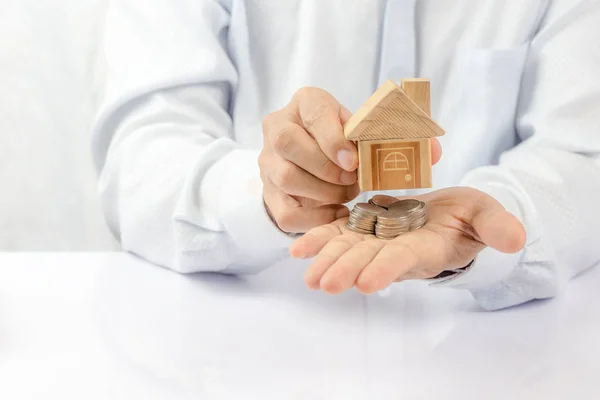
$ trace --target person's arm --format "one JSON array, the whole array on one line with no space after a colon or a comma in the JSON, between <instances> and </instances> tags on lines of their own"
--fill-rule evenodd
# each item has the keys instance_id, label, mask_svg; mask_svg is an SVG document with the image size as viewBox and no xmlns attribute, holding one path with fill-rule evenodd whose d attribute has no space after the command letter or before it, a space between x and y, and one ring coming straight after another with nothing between
<instances>
[{"instance_id":1,"label":"person's arm","mask_svg":"<svg viewBox=\"0 0 600 400\"><path fill-rule=\"evenodd\" d=\"M93 131L93 154L96 167L100 174L99 189L108 225L120 241L123 248L155 263L181 272L214 271L241 273L261 270L285 255L291 239L272 223L264 208L260 174L257 161L260 150L243 149L235 141L228 109L232 90L236 86L237 73L226 51L226 37L229 20L229 12L215 0L154 0L150 2L138 0L113 0L110 4L107 16L104 47L107 69L105 101Z\"/></svg>"},{"instance_id":2,"label":"person's arm","mask_svg":"<svg viewBox=\"0 0 600 400\"><path fill-rule=\"evenodd\" d=\"M488 193L522 221L527 230L527 244L520 253L506 254L488 247L477 258L467 271L433 284L442 286L469 289L485 309L500 309L532 300L555 296L572 277L600 261L600 240L597 235L600 223L600 73L600 0L563 0L552 2L545 21L532 43L522 84L520 106L518 110L517 129L522 143L502 156L499 165L476 169L466 176L462 184Z\"/></svg>"},{"instance_id":3,"label":"person's arm","mask_svg":"<svg viewBox=\"0 0 600 400\"><path fill-rule=\"evenodd\" d=\"M600 36L600 0L554 0L551 4L545 23L533 41L522 83L522 95L516 126L523 142L503 155L499 165L475 169L464 178L461 186L434 191L417 197L427 202L428 221L422 228L389 240L374 239L348 230L346 217L311 230L292 244L290 251L294 258L314 258L305 275L306 285L334 295L355 286L361 293L369 294L384 289L394 282L439 277L444 270L458 271L468 265L465 271L434 281L433 285L470 290L479 304L486 310L496 310L538 299L555 297L571 278L600 261L600 244L597 233L600 222L600 81L600 46L596 38Z\"/></svg>"}]
</instances>

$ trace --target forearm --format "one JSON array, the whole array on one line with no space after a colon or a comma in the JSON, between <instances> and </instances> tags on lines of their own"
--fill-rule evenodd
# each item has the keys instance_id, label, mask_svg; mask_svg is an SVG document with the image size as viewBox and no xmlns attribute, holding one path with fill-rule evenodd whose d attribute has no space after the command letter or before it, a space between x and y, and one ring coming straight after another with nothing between
<instances>
[{"instance_id":1,"label":"forearm","mask_svg":"<svg viewBox=\"0 0 600 400\"><path fill-rule=\"evenodd\" d=\"M242 148L235 139L229 108L238 77L227 51L227 32L230 18L229 11L217 0L155 0L151 5L139 0L113 0L108 7L103 45L106 68L105 98L93 128L93 156L100 179L99 188L107 221L124 248L158 264L183 272L205 271L250 272L265 268L286 252L289 239L272 224L264 210L257 161L258 152L248 147Z\"/></svg>"},{"instance_id":2,"label":"forearm","mask_svg":"<svg viewBox=\"0 0 600 400\"><path fill-rule=\"evenodd\" d=\"M472 171L461 184L482 190L498 200L523 223L527 232L527 244L519 254L505 254L488 248L483 251L468 271L437 283L442 286L469 289L481 306L489 310L505 308L535 299L551 298L557 295L572 277L600 261L600 250L594 230L596 226L600 226L600 214L595 210L600 200L600 162L598 157L580 155L534 145L524 144L504 155L498 166L485 167Z\"/></svg>"},{"instance_id":3,"label":"forearm","mask_svg":"<svg viewBox=\"0 0 600 400\"><path fill-rule=\"evenodd\" d=\"M276 228L267 216L262 203L262 187L256 160L258 151L239 148L235 142L221 132L227 116L209 100L218 96L218 91L203 86L202 90L181 89L148 97L130 109L123 109L117 114L125 114L114 131L100 131L99 135L111 135L110 145L100 175L100 191L104 210L112 230L119 238L124 249L135 253L153 262L181 272L214 271L233 273L253 272L268 267L272 262L285 255L290 239ZM201 105L203 113L212 117L199 119L185 104ZM115 125L107 122L102 125L108 127Z\"/></svg>"}]
</instances>

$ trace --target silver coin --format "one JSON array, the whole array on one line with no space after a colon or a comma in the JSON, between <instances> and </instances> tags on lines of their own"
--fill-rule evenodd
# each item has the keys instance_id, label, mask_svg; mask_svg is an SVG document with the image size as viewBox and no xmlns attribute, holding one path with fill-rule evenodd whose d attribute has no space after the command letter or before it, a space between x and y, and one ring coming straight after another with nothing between
<instances>
[{"instance_id":1,"label":"silver coin","mask_svg":"<svg viewBox=\"0 0 600 400\"><path fill-rule=\"evenodd\" d=\"M399 200L395 197L390 196L386 195L377 195L375 196L369 200L369 203L382 208L386 209L390 208L388 207Z\"/></svg>"},{"instance_id":2,"label":"silver coin","mask_svg":"<svg viewBox=\"0 0 600 400\"><path fill-rule=\"evenodd\" d=\"M384 231L407 231L410 227L410 225L397 225L393 226L385 225L378 225L380 224L376 225L376 229Z\"/></svg>"},{"instance_id":3,"label":"silver coin","mask_svg":"<svg viewBox=\"0 0 600 400\"><path fill-rule=\"evenodd\" d=\"M409 232L410 230L408 226L407 227L399 228L394 228L376 227L375 230L376 232L389 233L394 233Z\"/></svg>"},{"instance_id":4,"label":"silver coin","mask_svg":"<svg viewBox=\"0 0 600 400\"><path fill-rule=\"evenodd\" d=\"M363 218L352 218L351 221L367 225L374 225L376 222L376 220L372 220Z\"/></svg>"},{"instance_id":5,"label":"silver coin","mask_svg":"<svg viewBox=\"0 0 600 400\"><path fill-rule=\"evenodd\" d=\"M362 213L374 215L378 215L381 213L386 211L385 209L370 203L359 203L355 205L354 210L359 213Z\"/></svg>"},{"instance_id":6,"label":"silver coin","mask_svg":"<svg viewBox=\"0 0 600 400\"><path fill-rule=\"evenodd\" d=\"M360 229L371 231L372 231L375 229L375 225L373 224L369 225L352 222L349 222L349 224L351 224L356 227Z\"/></svg>"},{"instance_id":7,"label":"silver coin","mask_svg":"<svg viewBox=\"0 0 600 400\"><path fill-rule=\"evenodd\" d=\"M396 202L389 206L389 210L402 210L411 213L415 212L425 207L425 203L415 199L407 199L401 200Z\"/></svg>"},{"instance_id":8,"label":"silver coin","mask_svg":"<svg viewBox=\"0 0 600 400\"><path fill-rule=\"evenodd\" d=\"M383 238L397 237L402 235L408 232L389 233L377 232L375 234L376 237Z\"/></svg>"},{"instance_id":9,"label":"silver coin","mask_svg":"<svg viewBox=\"0 0 600 400\"><path fill-rule=\"evenodd\" d=\"M376 216L363 215L355 214L351 214L350 217L351 220L362 221L371 223L375 223L377 220Z\"/></svg>"},{"instance_id":10,"label":"silver coin","mask_svg":"<svg viewBox=\"0 0 600 400\"><path fill-rule=\"evenodd\" d=\"M366 223L362 221L358 220L360 221L349 221L348 223L360 228L365 229L374 229L374 228L376 224L372 223Z\"/></svg>"},{"instance_id":11,"label":"silver coin","mask_svg":"<svg viewBox=\"0 0 600 400\"><path fill-rule=\"evenodd\" d=\"M400 218L398 219L379 219L377 223L380 225L387 226L406 226L413 222L409 219Z\"/></svg>"},{"instance_id":12,"label":"silver coin","mask_svg":"<svg viewBox=\"0 0 600 400\"><path fill-rule=\"evenodd\" d=\"M396 238L401 235L393 235L389 236L381 235L377 235L375 236L379 239L388 240L392 240Z\"/></svg>"},{"instance_id":13,"label":"silver coin","mask_svg":"<svg viewBox=\"0 0 600 400\"><path fill-rule=\"evenodd\" d=\"M408 212L401 210L388 210L390 211L385 211L381 213L377 216L377 220L380 221L386 221L390 220L395 221L399 221L410 220L410 215Z\"/></svg>"},{"instance_id":14,"label":"silver coin","mask_svg":"<svg viewBox=\"0 0 600 400\"><path fill-rule=\"evenodd\" d=\"M377 229L376 227L375 231L376 233L387 234L397 234L410 232L410 229Z\"/></svg>"},{"instance_id":15,"label":"silver coin","mask_svg":"<svg viewBox=\"0 0 600 400\"><path fill-rule=\"evenodd\" d=\"M367 230L359 228L350 223L348 224L347 225L348 229L349 229L357 233L364 234L373 234L373 231L371 230Z\"/></svg>"}]
</instances>

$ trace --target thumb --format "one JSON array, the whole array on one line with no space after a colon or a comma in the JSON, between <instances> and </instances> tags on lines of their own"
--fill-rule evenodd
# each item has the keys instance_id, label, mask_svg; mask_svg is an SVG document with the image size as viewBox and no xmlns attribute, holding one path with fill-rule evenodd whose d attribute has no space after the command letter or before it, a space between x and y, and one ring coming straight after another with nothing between
<instances>
[{"instance_id":1,"label":"thumb","mask_svg":"<svg viewBox=\"0 0 600 400\"><path fill-rule=\"evenodd\" d=\"M347 112L333 96L324 90L312 88L307 88L298 92L291 103L292 111L298 115L301 125L315 140L324 154L334 163L343 169L349 172L355 171L358 165L357 149L353 143L345 138L342 120L349 116Z\"/></svg>"},{"instance_id":2,"label":"thumb","mask_svg":"<svg viewBox=\"0 0 600 400\"><path fill-rule=\"evenodd\" d=\"M484 244L497 250L506 253L515 253L521 250L525 246L526 240L526 233L525 229L519 220L512 214L506 211L502 205L492 197L482 192L481 195L474 205L471 220L471 225L479 238Z\"/></svg>"},{"instance_id":3,"label":"thumb","mask_svg":"<svg viewBox=\"0 0 600 400\"><path fill-rule=\"evenodd\" d=\"M339 110L340 122L343 124L341 125L345 125L352 116L352 113L344 106L340 104L340 112Z\"/></svg>"}]
</instances>

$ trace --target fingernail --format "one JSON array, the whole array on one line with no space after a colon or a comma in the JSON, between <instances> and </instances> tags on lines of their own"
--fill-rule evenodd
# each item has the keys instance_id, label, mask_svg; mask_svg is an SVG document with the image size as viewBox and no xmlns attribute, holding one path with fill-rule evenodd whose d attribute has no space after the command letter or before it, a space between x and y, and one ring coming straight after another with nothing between
<instances>
[{"instance_id":1,"label":"fingernail","mask_svg":"<svg viewBox=\"0 0 600 400\"><path fill-rule=\"evenodd\" d=\"M343 171L340 175L340 180L342 184L350 185L351 184L355 183L357 179L357 176L355 172Z\"/></svg>"},{"instance_id":2,"label":"fingernail","mask_svg":"<svg viewBox=\"0 0 600 400\"><path fill-rule=\"evenodd\" d=\"M340 166L347 171L351 171L354 169L355 159L356 161L355 153L352 151L344 149L341 149L337 154L338 161Z\"/></svg>"}]
</instances>

